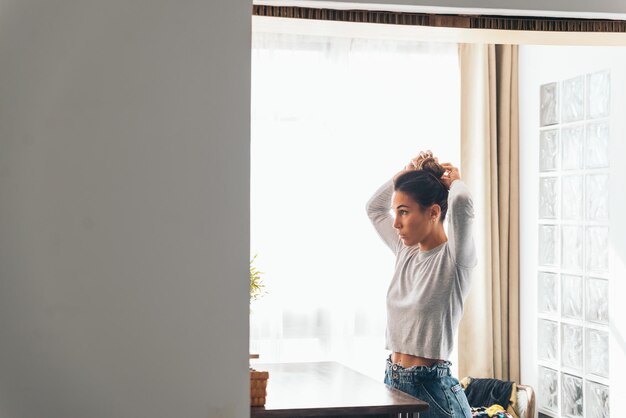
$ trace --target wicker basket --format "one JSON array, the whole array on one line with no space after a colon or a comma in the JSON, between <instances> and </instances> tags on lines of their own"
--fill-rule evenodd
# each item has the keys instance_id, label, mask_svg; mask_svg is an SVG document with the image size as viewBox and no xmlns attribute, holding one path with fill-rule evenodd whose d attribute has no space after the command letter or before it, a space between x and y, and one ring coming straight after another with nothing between
<instances>
[{"instance_id":1,"label":"wicker basket","mask_svg":"<svg viewBox=\"0 0 626 418\"><path fill-rule=\"evenodd\" d=\"M250 392L251 406L255 407L258 406L264 406L266 401L266 392L267 384L269 376L269 372L265 371L257 371L251 368L250 369Z\"/></svg>"}]
</instances>

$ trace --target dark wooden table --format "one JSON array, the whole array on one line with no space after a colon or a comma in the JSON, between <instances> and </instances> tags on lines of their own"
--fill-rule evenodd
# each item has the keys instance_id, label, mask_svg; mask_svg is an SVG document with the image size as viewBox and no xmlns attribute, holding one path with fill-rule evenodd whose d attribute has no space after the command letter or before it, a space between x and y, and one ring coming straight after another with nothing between
<instances>
[{"instance_id":1,"label":"dark wooden table","mask_svg":"<svg viewBox=\"0 0 626 418\"><path fill-rule=\"evenodd\" d=\"M375 380L338 363L332 362L308 363L254 364L254 369L269 371L266 403L265 407L251 407L251 418L280 417L352 417L356 416L371 417L389 417L400 418L416 416L429 408L427 403L387 386L381 381Z\"/></svg>"}]
</instances>

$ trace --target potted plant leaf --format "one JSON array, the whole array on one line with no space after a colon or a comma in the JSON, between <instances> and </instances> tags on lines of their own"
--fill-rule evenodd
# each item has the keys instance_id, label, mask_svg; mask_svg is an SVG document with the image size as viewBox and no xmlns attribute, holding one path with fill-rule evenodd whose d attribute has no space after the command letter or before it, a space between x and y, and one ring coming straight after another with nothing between
<instances>
[{"instance_id":1,"label":"potted plant leaf","mask_svg":"<svg viewBox=\"0 0 626 418\"><path fill-rule=\"evenodd\" d=\"M265 286L262 280L262 276L264 273L258 270L254 265L257 255L256 253L250 261L250 303L251 303L261 297L265 292L264 290Z\"/></svg>"},{"instance_id":2,"label":"potted plant leaf","mask_svg":"<svg viewBox=\"0 0 626 418\"><path fill-rule=\"evenodd\" d=\"M266 401L266 391L269 374L267 371L258 371L250 367L250 382L251 406L264 406ZM259 271L254 264L257 256L256 253L250 261L250 304L261 297L265 294L264 286L262 278L263 272ZM250 359L258 359L260 355L256 354L250 354Z\"/></svg>"}]
</instances>

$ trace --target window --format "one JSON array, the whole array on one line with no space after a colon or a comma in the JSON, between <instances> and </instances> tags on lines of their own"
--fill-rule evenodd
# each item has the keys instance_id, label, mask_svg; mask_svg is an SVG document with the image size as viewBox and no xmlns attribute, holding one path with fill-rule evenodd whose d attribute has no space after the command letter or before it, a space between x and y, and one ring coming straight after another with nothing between
<instances>
[{"instance_id":1,"label":"window","mask_svg":"<svg viewBox=\"0 0 626 418\"><path fill-rule=\"evenodd\" d=\"M459 76L456 44L438 44L338 36L314 36L255 32L253 36L252 67L251 226L251 254L257 254L257 266L264 273L267 295L251 305L251 351L259 353L264 362L335 360L380 380L384 371L385 296L393 271L393 255L377 236L365 213L365 203L378 187L422 149L431 149L443 159L459 164Z\"/></svg>"}]
</instances>

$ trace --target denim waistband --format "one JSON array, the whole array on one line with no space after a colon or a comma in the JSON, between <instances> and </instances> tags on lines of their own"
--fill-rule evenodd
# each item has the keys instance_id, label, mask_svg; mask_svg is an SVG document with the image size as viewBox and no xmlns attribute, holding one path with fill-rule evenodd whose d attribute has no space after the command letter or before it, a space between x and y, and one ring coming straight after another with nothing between
<instances>
[{"instance_id":1,"label":"denim waistband","mask_svg":"<svg viewBox=\"0 0 626 418\"><path fill-rule=\"evenodd\" d=\"M452 364L448 361L440 362L430 366L414 366L409 368L405 368L398 364L393 363L390 355L387 360L386 371L390 379L399 381L400 382L412 383L417 381L438 378L446 376L451 376L450 365Z\"/></svg>"}]
</instances>

